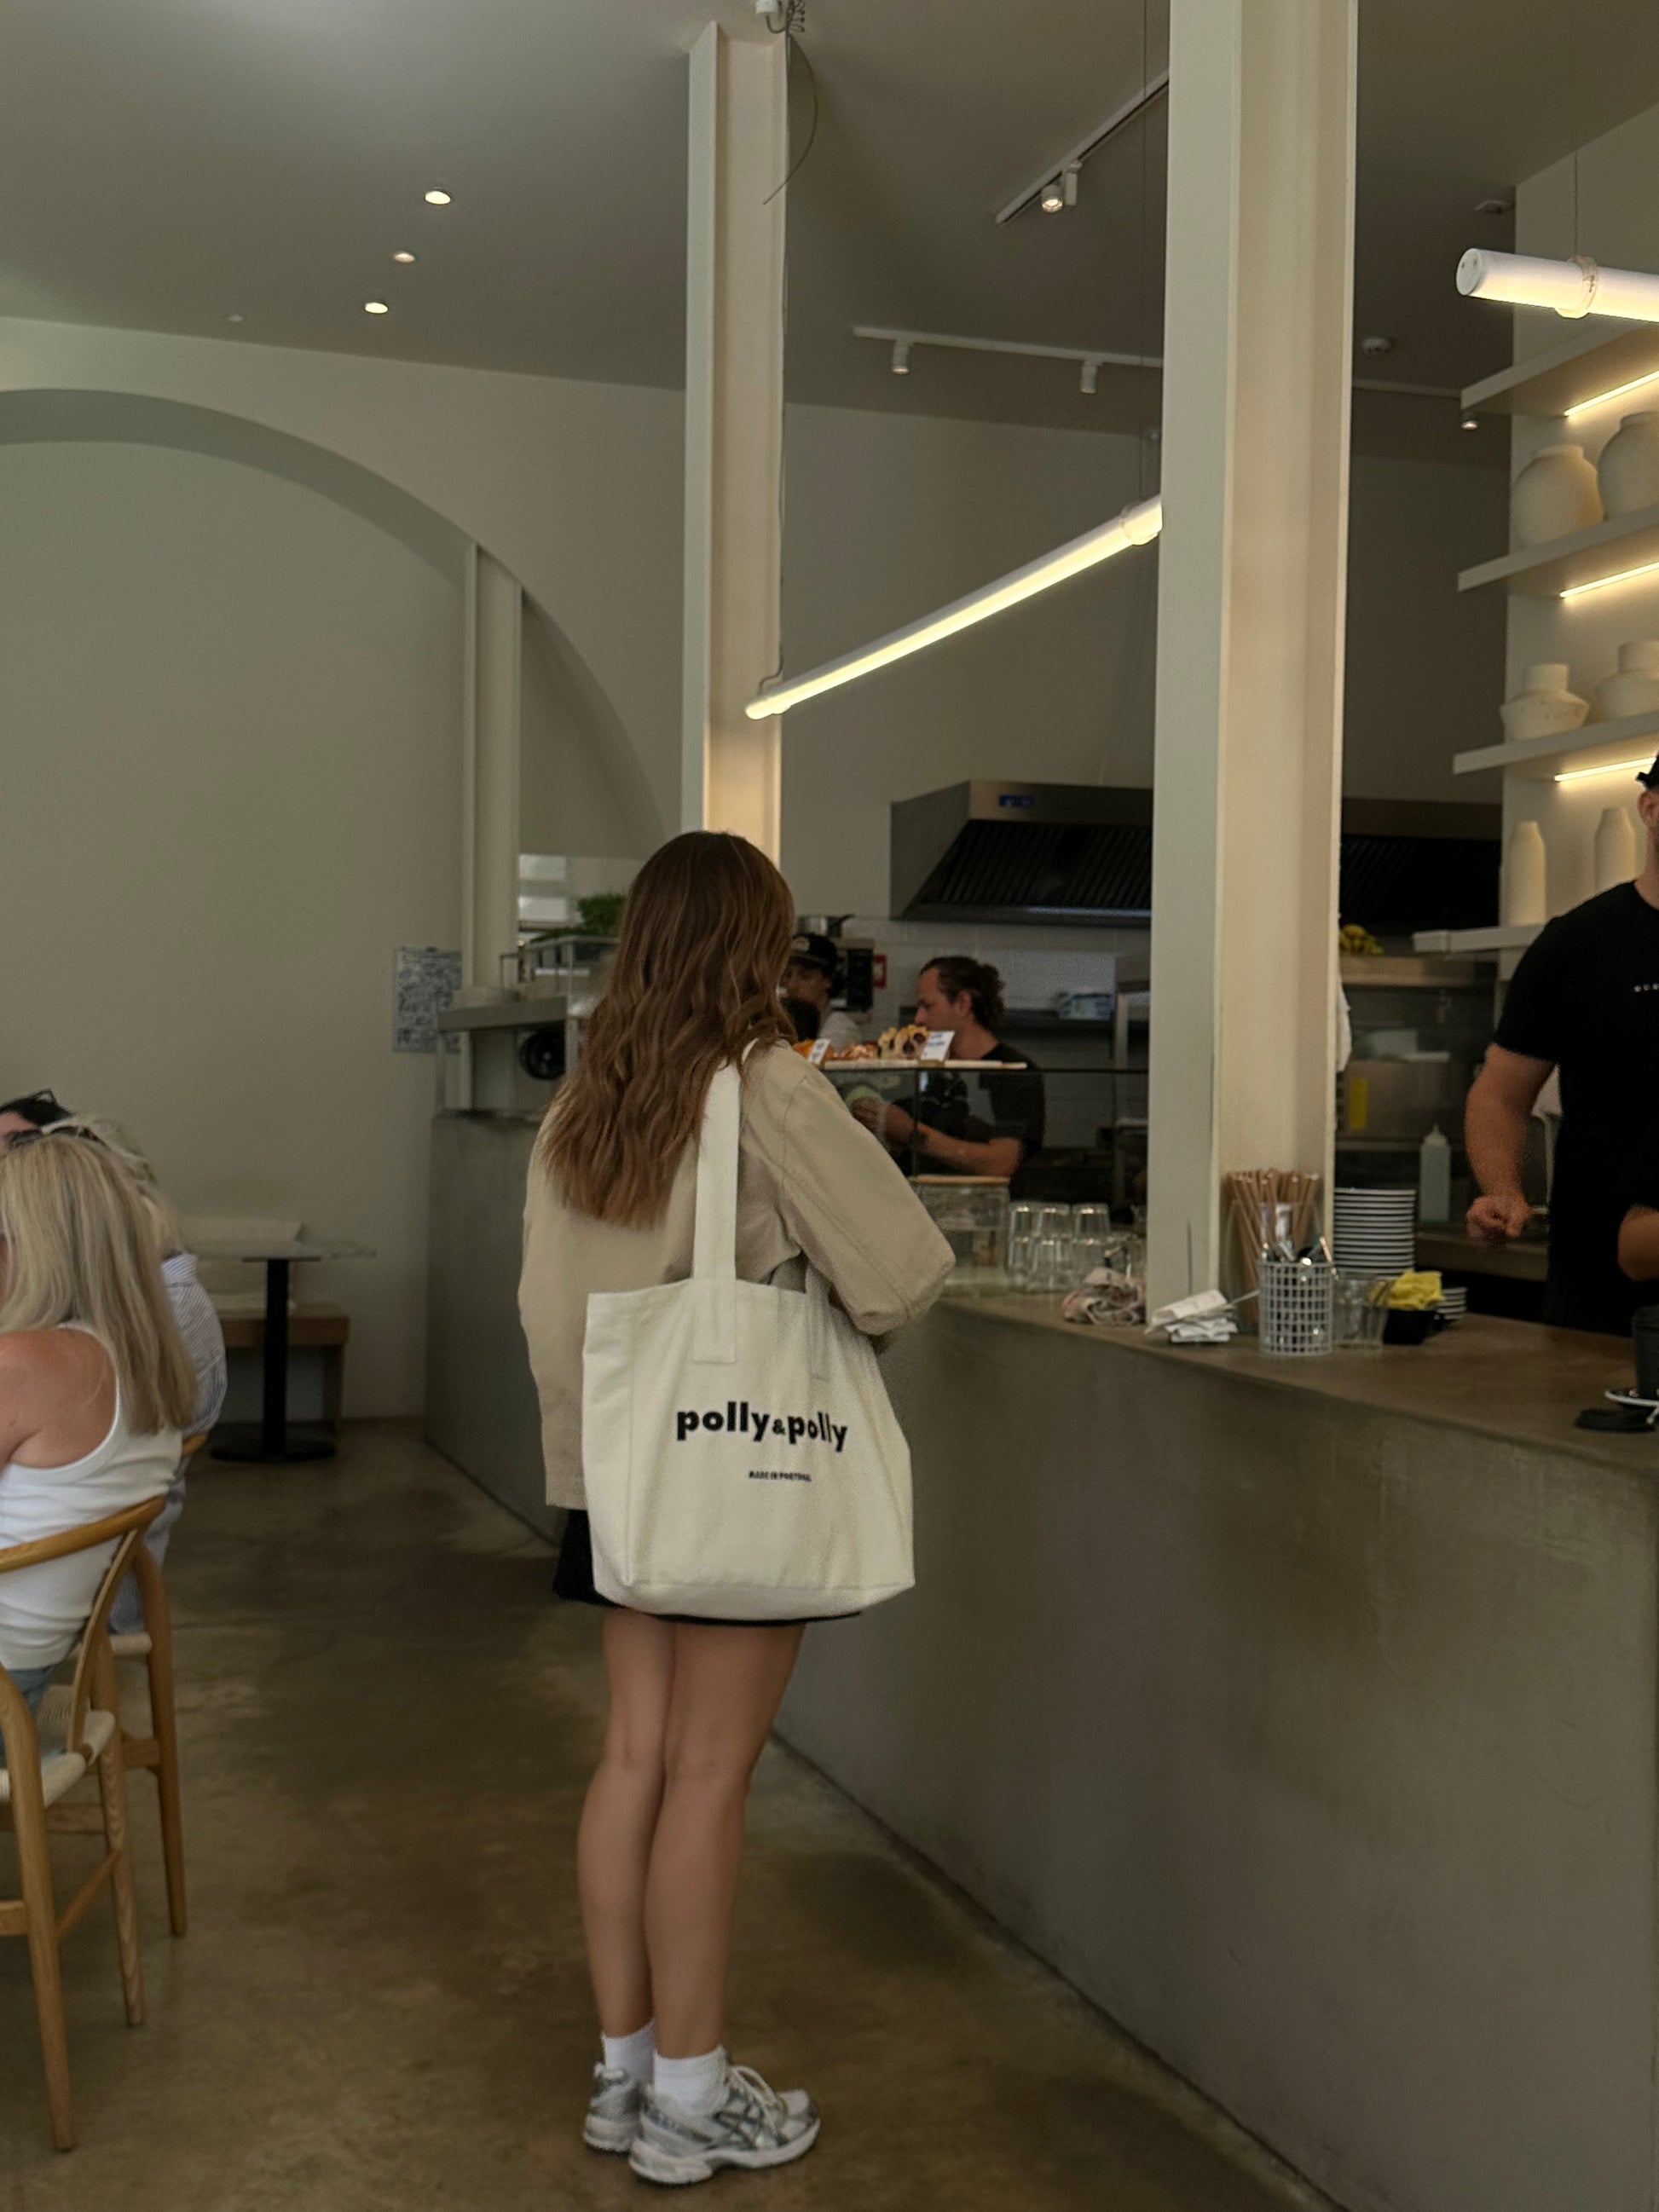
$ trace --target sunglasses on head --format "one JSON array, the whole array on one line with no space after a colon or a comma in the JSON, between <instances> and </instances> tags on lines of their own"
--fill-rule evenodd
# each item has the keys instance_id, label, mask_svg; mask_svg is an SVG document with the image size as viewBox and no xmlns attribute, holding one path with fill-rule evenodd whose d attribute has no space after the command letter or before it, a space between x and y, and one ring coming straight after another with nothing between
<instances>
[{"instance_id":1,"label":"sunglasses on head","mask_svg":"<svg viewBox=\"0 0 1659 2212\"><path fill-rule=\"evenodd\" d=\"M94 1131L79 1126L52 1125L46 1127L35 1127L17 1132L10 1137L8 1149L14 1151L48 1139L59 1138L76 1138L96 1145L102 1143Z\"/></svg>"}]
</instances>

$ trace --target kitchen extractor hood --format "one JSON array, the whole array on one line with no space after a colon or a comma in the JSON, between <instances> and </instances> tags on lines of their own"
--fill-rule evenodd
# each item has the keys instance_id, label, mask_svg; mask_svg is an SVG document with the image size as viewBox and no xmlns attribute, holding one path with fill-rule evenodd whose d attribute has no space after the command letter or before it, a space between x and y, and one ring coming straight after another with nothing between
<instances>
[{"instance_id":1,"label":"kitchen extractor hood","mask_svg":"<svg viewBox=\"0 0 1659 2212\"><path fill-rule=\"evenodd\" d=\"M1151 914L1152 795L1150 789L974 780L891 805L890 913L897 919L1125 925L1147 922ZM1340 905L1343 918L1388 936L1430 927L1480 927L1498 910L1502 810L1494 805L1355 799L1343 801Z\"/></svg>"}]
</instances>

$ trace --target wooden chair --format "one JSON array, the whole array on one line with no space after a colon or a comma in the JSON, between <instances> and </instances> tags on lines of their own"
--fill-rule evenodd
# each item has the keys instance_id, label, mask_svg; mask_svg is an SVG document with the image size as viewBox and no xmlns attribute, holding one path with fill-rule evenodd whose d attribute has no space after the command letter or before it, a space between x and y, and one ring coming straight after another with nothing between
<instances>
[{"instance_id":1,"label":"wooden chair","mask_svg":"<svg viewBox=\"0 0 1659 2212\"><path fill-rule=\"evenodd\" d=\"M112 1634L110 1643L115 1660L143 1663L147 1671L151 1733L137 1737L121 1728L121 1754L126 1770L152 1771L156 1780L171 1929L176 1938L188 1932L179 1756L173 1687L170 1607L161 1570L142 1542L134 1553L131 1568L137 1580L144 1626L142 1631ZM205 1432L185 1439L180 1462L186 1464L207 1441Z\"/></svg>"},{"instance_id":2,"label":"wooden chair","mask_svg":"<svg viewBox=\"0 0 1659 2212\"><path fill-rule=\"evenodd\" d=\"M76 2141L58 1946L105 1886L112 1893L128 2024L143 2023L144 2000L124 1764L119 1751L114 1664L106 1632L109 1613L144 1532L162 1509L160 1498L55 1536L0 1551L0 1575L114 1542L116 1548L89 1614L70 1684L50 1688L42 1702L39 1727L11 1677L0 1668L0 1738L4 1744L8 1766L0 1778L0 1822L15 1831L21 1871L21 1898L0 1900L0 1936L23 1936L28 1942L53 2138L59 2150L70 2149ZM103 1834L106 1854L59 1914L55 1902L48 1835L53 1832ZM95 1769L101 1802L67 1803L70 1792Z\"/></svg>"}]
</instances>

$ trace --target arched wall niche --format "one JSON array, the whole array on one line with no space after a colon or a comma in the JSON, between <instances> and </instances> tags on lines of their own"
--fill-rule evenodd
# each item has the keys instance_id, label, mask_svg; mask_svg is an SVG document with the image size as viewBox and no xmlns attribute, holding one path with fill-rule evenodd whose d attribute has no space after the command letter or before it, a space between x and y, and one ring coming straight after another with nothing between
<instances>
[{"instance_id":1,"label":"arched wall niche","mask_svg":"<svg viewBox=\"0 0 1659 2212\"><path fill-rule=\"evenodd\" d=\"M0 445L101 442L159 447L217 458L266 472L327 499L401 542L459 592L464 586L470 536L451 520L385 477L326 446L222 410L143 394L90 389L34 388L0 392ZM544 679L540 694L556 702L555 712L529 717L523 734L532 786L540 793L566 793L576 810L565 842L574 848L602 834L611 848L647 855L664 836L660 814L629 733L606 693L550 611L526 591L526 637ZM539 752L568 746L571 759L549 763Z\"/></svg>"}]
</instances>

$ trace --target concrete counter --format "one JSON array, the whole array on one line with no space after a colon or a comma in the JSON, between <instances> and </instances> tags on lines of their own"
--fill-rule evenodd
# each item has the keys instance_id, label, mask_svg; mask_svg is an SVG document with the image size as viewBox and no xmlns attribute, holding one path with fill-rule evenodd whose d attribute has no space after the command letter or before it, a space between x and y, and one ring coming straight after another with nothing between
<instances>
[{"instance_id":1,"label":"concrete counter","mask_svg":"<svg viewBox=\"0 0 1659 2212\"><path fill-rule=\"evenodd\" d=\"M1656 1939L1659 1864L1659 1440L1575 1431L1572 1416L1632 1371L1625 1344L1474 1316L1427 1346L1297 1362L1264 1358L1250 1343L1187 1351L1062 1322L1056 1300L951 1298L895 1344L884 1364L914 1448L919 1588L860 1620L812 1629L781 1722L785 1735L1166 2061L1353 2212L1653 2212L1659 2197ZM434 1124L428 1435L443 1452L525 1519L547 1531L537 1412L516 1313L520 1216L533 1120L446 1114Z\"/></svg>"},{"instance_id":2,"label":"concrete counter","mask_svg":"<svg viewBox=\"0 0 1659 2212\"><path fill-rule=\"evenodd\" d=\"M1182 1352L1063 1323L1052 1301L948 1300L893 1347L885 1367L915 1455L919 1588L858 1621L813 1629L784 1713L783 1735L1152 2049L1344 2205L1372 2212L1648 2212L1656 2202L1656 1708L1659 1441L1575 1432L1571 1415L1630 1372L1626 1346L1474 1318L1425 1347L1301 1362L1267 1359L1249 1346Z\"/></svg>"}]
</instances>

